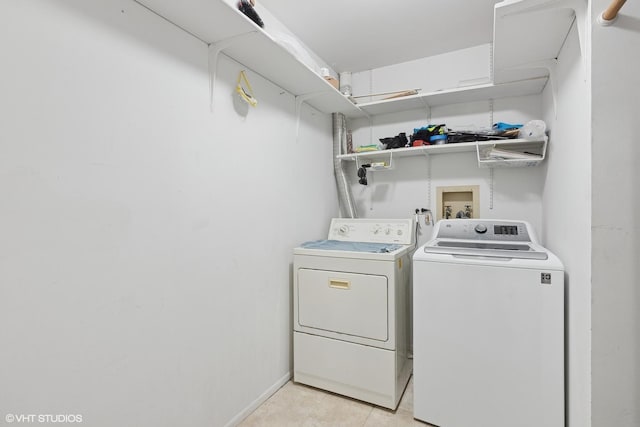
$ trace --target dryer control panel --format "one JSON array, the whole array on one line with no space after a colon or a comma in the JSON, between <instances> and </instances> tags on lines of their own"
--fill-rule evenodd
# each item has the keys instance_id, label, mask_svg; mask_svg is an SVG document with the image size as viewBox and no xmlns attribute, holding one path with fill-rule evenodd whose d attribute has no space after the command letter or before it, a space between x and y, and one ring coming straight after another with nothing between
<instances>
[{"instance_id":1,"label":"dryer control panel","mask_svg":"<svg viewBox=\"0 0 640 427\"><path fill-rule=\"evenodd\" d=\"M387 243L391 243L409 245L414 243L414 237L415 223L413 219L363 219L341 218L332 219L328 235L328 240L334 240L354 242Z\"/></svg>"}]
</instances>

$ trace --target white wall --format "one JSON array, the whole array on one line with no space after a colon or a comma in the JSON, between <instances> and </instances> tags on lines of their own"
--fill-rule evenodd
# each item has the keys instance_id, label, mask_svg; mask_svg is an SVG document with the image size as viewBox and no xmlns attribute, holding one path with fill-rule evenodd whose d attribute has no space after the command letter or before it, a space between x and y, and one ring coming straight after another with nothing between
<instances>
[{"instance_id":1,"label":"white wall","mask_svg":"<svg viewBox=\"0 0 640 427\"><path fill-rule=\"evenodd\" d=\"M542 221L541 195L544 178L542 168L507 168L494 170L493 183L493 205L491 205L491 170L478 168L476 152L467 152L407 158L394 158L394 169L390 171L368 172L368 186L358 184L355 163L347 166L359 215L363 217L398 217L403 218L411 216L416 208L431 208L435 218L437 187L455 185L480 185L480 216L486 218L519 219L530 221L540 236ZM409 136L414 129L427 125L444 123L454 129L488 129L494 122L523 123L529 120L542 118L542 102L539 95L494 100L492 116L490 101L443 106L376 116L370 121L366 119L350 120L349 127L353 130L354 146L373 144L383 137L392 137L403 131ZM427 91L458 86L461 82L489 77L489 48L485 45L433 57L355 74L353 80L355 93L367 93L367 86L374 82L372 88L375 93L414 87L429 86ZM431 227L423 227L419 242L423 243L431 236Z\"/></svg>"},{"instance_id":2,"label":"white wall","mask_svg":"<svg viewBox=\"0 0 640 427\"><path fill-rule=\"evenodd\" d=\"M241 415L266 391L288 378L290 368L291 248L302 241L322 237L337 209L331 165L331 118L304 106L299 141L295 141L294 97L248 70L259 105L253 110L233 95L240 64L221 56L214 114L209 112L207 46L130 0L66 1L31 0L2 2L0 36L2 67L0 114L0 332L0 413L24 414L82 414L85 426L222 426Z\"/></svg>"},{"instance_id":3,"label":"white wall","mask_svg":"<svg viewBox=\"0 0 640 427\"><path fill-rule=\"evenodd\" d=\"M560 53L554 76L556 102L554 106L552 86L548 84L544 92L544 102L545 120L549 129L550 139L543 197L543 236L549 249L558 255L565 265L566 377L567 399L566 403L567 427L582 427L590 425L590 334L591 236L591 171L589 90L587 62L581 57L577 29L574 25Z\"/></svg>"},{"instance_id":4,"label":"white wall","mask_svg":"<svg viewBox=\"0 0 640 427\"><path fill-rule=\"evenodd\" d=\"M638 262L640 251L640 226L638 220L640 209L640 195L638 188L640 181L640 142L638 136L638 118L640 114L640 45L640 3L627 1L617 22L611 27L602 27L594 23L592 30L592 56L593 148L592 264L592 335L593 427L607 426L636 427L640 424L640 267ZM608 0L593 0L592 20L610 4Z\"/></svg>"}]
</instances>

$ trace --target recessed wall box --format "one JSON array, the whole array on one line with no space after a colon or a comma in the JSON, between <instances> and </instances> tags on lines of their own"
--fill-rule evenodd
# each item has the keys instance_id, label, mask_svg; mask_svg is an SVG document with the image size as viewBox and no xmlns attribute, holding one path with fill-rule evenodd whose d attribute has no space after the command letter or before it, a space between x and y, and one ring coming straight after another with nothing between
<instances>
[{"instance_id":1,"label":"recessed wall box","mask_svg":"<svg viewBox=\"0 0 640 427\"><path fill-rule=\"evenodd\" d=\"M437 219L476 218L480 218L479 201L479 185L469 185L465 186L437 187Z\"/></svg>"}]
</instances>

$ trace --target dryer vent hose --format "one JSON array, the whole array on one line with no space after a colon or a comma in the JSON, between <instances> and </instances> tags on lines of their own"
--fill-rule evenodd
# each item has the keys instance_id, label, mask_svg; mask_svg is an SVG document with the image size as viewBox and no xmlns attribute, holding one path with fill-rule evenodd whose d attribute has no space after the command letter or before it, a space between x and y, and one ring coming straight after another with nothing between
<instances>
[{"instance_id":1,"label":"dryer vent hose","mask_svg":"<svg viewBox=\"0 0 640 427\"><path fill-rule=\"evenodd\" d=\"M346 117L341 113L332 113L333 137L333 147L334 173L336 180L338 198L341 216L347 218L357 218L357 214L349 182L345 173L342 159L336 157L342 153L343 147L346 147Z\"/></svg>"}]
</instances>

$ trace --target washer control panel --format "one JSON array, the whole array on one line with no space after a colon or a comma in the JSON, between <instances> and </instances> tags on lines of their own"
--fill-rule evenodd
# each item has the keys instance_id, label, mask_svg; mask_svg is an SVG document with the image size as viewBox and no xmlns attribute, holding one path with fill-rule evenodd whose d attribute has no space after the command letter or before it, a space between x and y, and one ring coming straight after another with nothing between
<instances>
[{"instance_id":1,"label":"washer control panel","mask_svg":"<svg viewBox=\"0 0 640 427\"><path fill-rule=\"evenodd\" d=\"M328 240L334 240L356 242L383 243L392 243L409 245L414 243L414 230L415 224L413 219L363 219L341 218L332 218L330 229L328 235Z\"/></svg>"},{"instance_id":2,"label":"washer control panel","mask_svg":"<svg viewBox=\"0 0 640 427\"><path fill-rule=\"evenodd\" d=\"M537 243L534 232L526 221L499 220L461 219L453 219L451 220L441 220L434 231L434 237L440 239L455 239L489 241L501 241L528 242Z\"/></svg>"}]
</instances>

